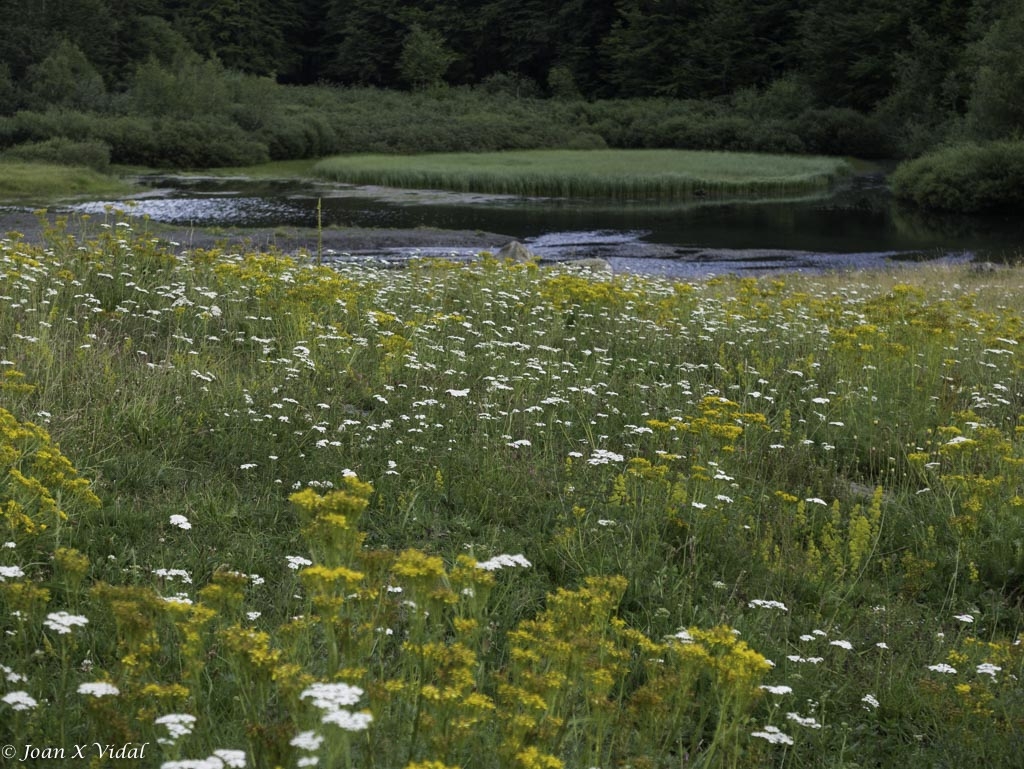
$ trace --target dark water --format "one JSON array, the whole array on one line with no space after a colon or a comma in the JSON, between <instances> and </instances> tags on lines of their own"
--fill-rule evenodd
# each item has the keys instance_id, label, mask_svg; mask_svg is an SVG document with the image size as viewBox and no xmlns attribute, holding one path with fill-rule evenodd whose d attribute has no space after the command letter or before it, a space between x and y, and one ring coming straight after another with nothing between
<instances>
[{"instance_id":1,"label":"dark water","mask_svg":"<svg viewBox=\"0 0 1024 769\"><path fill-rule=\"evenodd\" d=\"M1015 217L926 216L899 208L890 197L881 173L853 177L826 197L766 202L737 201L662 206L634 203L598 203L553 199L532 199L278 181L167 177L149 177L153 191L134 202L134 214L177 225L255 227L291 226L316 227L319 200L324 227L430 228L490 232L521 240L546 259L563 259L602 256L623 269L643 272L681 274L750 270L858 268L902 261L959 260L1019 261L1024 250L1024 221ZM76 210L102 212L106 202L77 205Z\"/></svg>"}]
</instances>

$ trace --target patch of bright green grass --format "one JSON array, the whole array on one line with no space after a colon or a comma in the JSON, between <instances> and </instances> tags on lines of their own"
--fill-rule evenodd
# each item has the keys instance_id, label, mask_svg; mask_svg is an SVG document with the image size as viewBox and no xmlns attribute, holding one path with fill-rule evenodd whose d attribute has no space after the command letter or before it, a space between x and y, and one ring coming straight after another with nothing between
<instances>
[{"instance_id":1,"label":"patch of bright green grass","mask_svg":"<svg viewBox=\"0 0 1024 769\"><path fill-rule=\"evenodd\" d=\"M687 200L697 198L761 197L784 196L822 192L848 169L845 161L837 158L672 150L540 150L491 153L464 153L403 156L381 155L339 156L323 160L313 168L317 174L337 181L408 188L439 189L518 195L651 200Z\"/></svg>"},{"instance_id":2,"label":"patch of bright green grass","mask_svg":"<svg viewBox=\"0 0 1024 769\"><path fill-rule=\"evenodd\" d=\"M130 185L118 179L87 168L47 164L0 161L0 200L21 203L45 203L50 201L70 198L91 197L125 193L132 189Z\"/></svg>"},{"instance_id":3,"label":"patch of bright green grass","mask_svg":"<svg viewBox=\"0 0 1024 769\"><path fill-rule=\"evenodd\" d=\"M111 217L79 239L57 230L41 246L0 239L0 744L13 746L148 744L151 765L242 750L246 766L402 767L650 767L707 766L984 766L1017 769L1021 737L1024 615L1024 425L1021 420L1022 273L926 268L895 272L685 282L498 263L421 262L403 270L320 266L276 254L164 250L146 229ZM192 716L191 735L171 734L158 718Z\"/></svg>"}]
</instances>

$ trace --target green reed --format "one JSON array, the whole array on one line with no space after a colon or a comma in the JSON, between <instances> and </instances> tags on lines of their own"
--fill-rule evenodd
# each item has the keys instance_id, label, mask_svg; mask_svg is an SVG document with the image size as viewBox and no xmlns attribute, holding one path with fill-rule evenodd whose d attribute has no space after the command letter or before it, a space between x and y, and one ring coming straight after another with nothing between
<instances>
[{"instance_id":1,"label":"green reed","mask_svg":"<svg viewBox=\"0 0 1024 769\"><path fill-rule=\"evenodd\" d=\"M431 188L513 195L650 200L689 200L707 198L792 196L822 192L848 169L841 158L833 158L671 150L540 150L491 153L438 154L405 156L368 155L342 156L325 159L314 166L314 172L324 177L343 182L410 188Z\"/></svg>"}]
</instances>

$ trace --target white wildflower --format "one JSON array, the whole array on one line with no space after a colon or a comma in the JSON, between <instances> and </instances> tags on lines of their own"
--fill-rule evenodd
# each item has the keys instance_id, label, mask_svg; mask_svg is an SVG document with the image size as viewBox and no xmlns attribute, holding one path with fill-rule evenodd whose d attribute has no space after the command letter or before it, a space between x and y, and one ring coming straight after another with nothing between
<instances>
[{"instance_id":1,"label":"white wildflower","mask_svg":"<svg viewBox=\"0 0 1024 769\"><path fill-rule=\"evenodd\" d=\"M314 706L322 710L335 710L341 707L355 705L364 693L361 688L340 682L334 683L317 682L307 687L300 695L301 699L311 699Z\"/></svg>"},{"instance_id":2,"label":"white wildflower","mask_svg":"<svg viewBox=\"0 0 1024 769\"><path fill-rule=\"evenodd\" d=\"M976 672L980 675L985 674L989 675L993 678L995 678L997 672L1002 671L1001 667L991 663L982 663L976 666Z\"/></svg>"},{"instance_id":3,"label":"white wildflower","mask_svg":"<svg viewBox=\"0 0 1024 769\"><path fill-rule=\"evenodd\" d=\"M352 713L344 709L339 709L324 713L321 720L324 724L328 723L333 724L347 731L362 731L368 728L373 719L371 714L367 713Z\"/></svg>"},{"instance_id":4,"label":"white wildflower","mask_svg":"<svg viewBox=\"0 0 1024 769\"><path fill-rule=\"evenodd\" d=\"M99 682L89 682L80 684L77 689L78 694L87 694L99 698L105 696L115 696L120 694L119 688L107 682Z\"/></svg>"},{"instance_id":5,"label":"white wildflower","mask_svg":"<svg viewBox=\"0 0 1024 769\"><path fill-rule=\"evenodd\" d=\"M801 726L813 729L821 729L822 725L813 717L806 717L794 712L790 712L786 714L787 719Z\"/></svg>"},{"instance_id":6,"label":"white wildflower","mask_svg":"<svg viewBox=\"0 0 1024 769\"><path fill-rule=\"evenodd\" d=\"M44 624L48 628L62 635L70 633L71 629L76 626L85 626L88 622L88 618L84 616L72 615L63 611L48 614Z\"/></svg>"},{"instance_id":7,"label":"white wildflower","mask_svg":"<svg viewBox=\"0 0 1024 769\"><path fill-rule=\"evenodd\" d=\"M493 557L489 560L477 563L475 567L488 571L495 571L507 567L519 567L528 568L532 566L531 562L525 558L523 554L510 555L506 554L502 554Z\"/></svg>"},{"instance_id":8,"label":"white wildflower","mask_svg":"<svg viewBox=\"0 0 1024 769\"><path fill-rule=\"evenodd\" d=\"M752 732L751 736L764 739L773 744L793 745L793 739L780 731L777 727L771 726L766 726L762 731Z\"/></svg>"},{"instance_id":9,"label":"white wildflower","mask_svg":"<svg viewBox=\"0 0 1024 769\"><path fill-rule=\"evenodd\" d=\"M748 602L748 608L759 608L776 609L782 611L788 611L788 607L783 603L775 600L755 599Z\"/></svg>"},{"instance_id":10,"label":"white wildflower","mask_svg":"<svg viewBox=\"0 0 1024 769\"><path fill-rule=\"evenodd\" d=\"M319 749L324 740L323 736L313 731L304 731L293 737L289 744L302 750L313 752Z\"/></svg>"},{"instance_id":11,"label":"white wildflower","mask_svg":"<svg viewBox=\"0 0 1024 769\"><path fill-rule=\"evenodd\" d=\"M18 566L0 566L0 582L3 582L7 579L17 579L25 576L24 571Z\"/></svg>"},{"instance_id":12,"label":"white wildflower","mask_svg":"<svg viewBox=\"0 0 1024 769\"><path fill-rule=\"evenodd\" d=\"M22 711L34 709L39 703L25 691L20 690L8 692L0 701L10 706L14 711Z\"/></svg>"}]
</instances>

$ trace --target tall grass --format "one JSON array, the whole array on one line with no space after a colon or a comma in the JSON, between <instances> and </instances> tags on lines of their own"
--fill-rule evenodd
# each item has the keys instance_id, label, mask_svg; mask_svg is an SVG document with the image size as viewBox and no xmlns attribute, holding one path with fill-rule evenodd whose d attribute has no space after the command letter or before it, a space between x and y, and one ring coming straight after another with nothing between
<instances>
[{"instance_id":1,"label":"tall grass","mask_svg":"<svg viewBox=\"0 0 1024 769\"><path fill-rule=\"evenodd\" d=\"M824 190L848 168L843 160L835 158L662 150L551 150L472 154L437 154L400 157L377 155L346 156L324 159L313 168L317 174L337 181L411 188L430 188L530 196L656 200L687 200L695 198L760 197L801 194Z\"/></svg>"},{"instance_id":2,"label":"tall grass","mask_svg":"<svg viewBox=\"0 0 1024 769\"><path fill-rule=\"evenodd\" d=\"M529 265L422 263L402 272L314 265L312 257L163 249L142 226L113 218L76 237L57 227L42 245L0 240L0 657L0 743L25 752L84 748L95 764L116 763L102 750L144 751L143 764L171 769L187 758L218 766L514 767L943 765L1017 767L1021 740L1024 434L1019 356L1024 333L1019 271L978 274L963 269L681 282L625 276L584 276Z\"/></svg>"},{"instance_id":3,"label":"tall grass","mask_svg":"<svg viewBox=\"0 0 1024 769\"><path fill-rule=\"evenodd\" d=\"M85 167L60 165L36 162L24 162L0 159L0 201L25 203L40 203L79 196L121 194L130 190L130 185L116 178Z\"/></svg>"}]
</instances>

